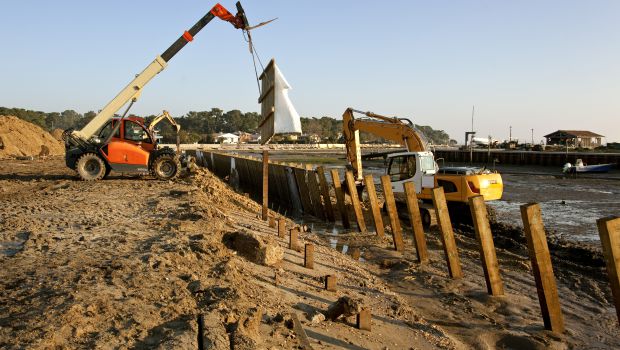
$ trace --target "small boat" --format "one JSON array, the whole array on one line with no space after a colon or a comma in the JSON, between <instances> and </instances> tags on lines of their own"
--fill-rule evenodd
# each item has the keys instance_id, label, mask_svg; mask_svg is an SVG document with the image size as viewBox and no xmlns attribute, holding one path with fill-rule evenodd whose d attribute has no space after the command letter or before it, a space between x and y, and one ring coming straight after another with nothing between
<instances>
[{"instance_id":1,"label":"small boat","mask_svg":"<svg viewBox=\"0 0 620 350\"><path fill-rule=\"evenodd\" d=\"M612 169L615 164L611 163L607 164L585 165L581 159L577 159L575 166L570 163L566 163L563 168L563 172L568 174L581 173L605 173Z\"/></svg>"}]
</instances>

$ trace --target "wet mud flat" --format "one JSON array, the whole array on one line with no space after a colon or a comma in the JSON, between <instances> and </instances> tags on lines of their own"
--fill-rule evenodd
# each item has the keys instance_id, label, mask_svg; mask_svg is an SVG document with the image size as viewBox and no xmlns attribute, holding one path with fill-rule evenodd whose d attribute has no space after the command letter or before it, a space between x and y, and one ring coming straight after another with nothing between
<instances>
[{"instance_id":1,"label":"wet mud flat","mask_svg":"<svg viewBox=\"0 0 620 350\"><path fill-rule=\"evenodd\" d=\"M526 203L535 202L540 203L546 230L569 241L598 244L598 234L596 226L596 220L604 217L620 215L620 180L598 179L594 177L588 178L566 178L561 176L545 175L513 174L503 174L504 186L504 194L502 200L488 203L490 207L494 208L501 220L507 224L522 226L520 218L519 206Z\"/></svg>"}]
</instances>

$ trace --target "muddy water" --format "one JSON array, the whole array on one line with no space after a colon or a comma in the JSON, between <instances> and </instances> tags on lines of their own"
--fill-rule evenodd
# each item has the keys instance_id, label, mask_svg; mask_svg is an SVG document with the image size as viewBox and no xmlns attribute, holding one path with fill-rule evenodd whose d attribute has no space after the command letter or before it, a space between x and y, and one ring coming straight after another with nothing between
<instances>
[{"instance_id":1,"label":"muddy water","mask_svg":"<svg viewBox=\"0 0 620 350\"><path fill-rule=\"evenodd\" d=\"M548 231L552 231L563 238L574 241L599 241L596 220L603 217L620 215L620 181L588 179L567 179L541 175L523 175L503 174L504 186L504 194L502 200L487 203L496 210L497 217L504 222L522 227L519 206L525 203L532 202L540 203L545 226Z\"/></svg>"}]
</instances>

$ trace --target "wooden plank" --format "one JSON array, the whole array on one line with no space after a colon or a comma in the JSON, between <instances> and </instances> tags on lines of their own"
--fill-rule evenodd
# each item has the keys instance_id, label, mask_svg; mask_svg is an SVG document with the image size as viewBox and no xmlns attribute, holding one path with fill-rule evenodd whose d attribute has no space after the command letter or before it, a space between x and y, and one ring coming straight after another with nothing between
<instances>
[{"instance_id":1,"label":"wooden plank","mask_svg":"<svg viewBox=\"0 0 620 350\"><path fill-rule=\"evenodd\" d=\"M294 227L290 229L289 240L289 249L297 251L298 249L298 243L299 229L296 227Z\"/></svg>"},{"instance_id":2,"label":"wooden plank","mask_svg":"<svg viewBox=\"0 0 620 350\"><path fill-rule=\"evenodd\" d=\"M262 203L262 165L261 161L253 160L251 164L253 169L252 172L253 176L252 177L254 185L253 186L256 190L257 196ZM261 190L261 192L258 192L259 187Z\"/></svg>"},{"instance_id":3,"label":"wooden plank","mask_svg":"<svg viewBox=\"0 0 620 350\"><path fill-rule=\"evenodd\" d=\"M382 239L384 236L384 226L380 208L378 202L373 176L371 175L365 175L364 178L365 185L369 198L376 235Z\"/></svg>"},{"instance_id":4,"label":"wooden plank","mask_svg":"<svg viewBox=\"0 0 620 350\"><path fill-rule=\"evenodd\" d=\"M351 256L355 261L359 261L359 260L361 256L361 249L357 247L355 248L351 248L350 253L351 251Z\"/></svg>"},{"instance_id":5,"label":"wooden plank","mask_svg":"<svg viewBox=\"0 0 620 350\"><path fill-rule=\"evenodd\" d=\"M306 333L303 328L295 312L291 313L291 318L293 322L293 331L296 333L299 340L301 344L299 348L303 350L312 350L312 347L310 343Z\"/></svg>"},{"instance_id":6,"label":"wooden plank","mask_svg":"<svg viewBox=\"0 0 620 350\"><path fill-rule=\"evenodd\" d=\"M336 291L337 285L337 277L334 275L329 275L325 276L325 290L330 291Z\"/></svg>"},{"instance_id":7,"label":"wooden plank","mask_svg":"<svg viewBox=\"0 0 620 350\"><path fill-rule=\"evenodd\" d=\"M289 205L291 209L290 216L297 217L301 216L303 210L303 206L302 201L294 171L294 167L286 166L285 169L286 183L289 189L288 191L290 200Z\"/></svg>"},{"instance_id":8,"label":"wooden plank","mask_svg":"<svg viewBox=\"0 0 620 350\"><path fill-rule=\"evenodd\" d=\"M486 282L488 294L495 296L503 295L504 293L499 267L488 217L487 209L484 200L484 196L480 196L469 197L469 205L474 225L476 236L479 246L481 260Z\"/></svg>"},{"instance_id":9,"label":"wooden plank","mask_svg":"<svg viewBox=\"0 0 620 350\"><path fill-rule=\"evenodd\" d=\"M552 266L542 219L540 206L536 203L531 203L520 206L522 219L534 276L545 329L561 334L564 330L564 323L555 279Z\"/></svg>"},{"instance_id":10,"label":"wooden plank","mask_svg":"<svg viewBox=\"0 0 620 350\"><path fill-rule=\"evenodd\" d=\"M276 189L275 199L272 195L272 202L277 202L279 208L288 208L291 204L290 198L288 196L288 189L286 176L284 172L284 167L278 164L271 164L270 168L270 172L273 172L275 179L274 184L278 184L270 187Z\"/></svg>"},{"instance_id":11,"label":"wooden plank","mask_svg":"<svg viewBox=\"0 0 620 350\"><path fill-rule=\"evenodd\" d=\"M284 238L285 237L286 229L286 219L282 217L278 219L278 235L280 238Z\"/></svg>"},{"instance_id":12,"label":"wooden plank","mask_svg":"<svg viewBox=\"0 0 620 350\"><path fill-rule=\"evenodd\" d=\"M349 229L350 227L349 217L345 201L344 193L342 189L338 171L335 169L331 169L330 172L332 179L333 186L335 191L338 210L340 214L343 226L345 229Z\"/></svg>"},{"instance_id":13,"label":"wooden plank","mask_svg":"<svg viewBox=\"0 0 620 350\"><path fill-rule=\"evenodd\" d=\"M311 168L307 172L307 176L308 186L309 190L315 215L317 218L325 220L326 218L323 206L321 199L320 190L316 174Z\"/></svg>"},{"instance_id":14,"label":"wooden plank","mask_svg":"<svg viewBox=\"0 0 620 350\"><path fill-rule=\"evenodd\" d=\"M393 193L390 177L389 175L385 175L381 177L381 181L383 189L385 199L385 203L388 213L390 221L392 234L395 250L399 252L404 252L404 243L402 235L402 230Z\"/></svg>"},{"instance_id":15,"label":"wooden plank","mask_svg":"<svg viewBox=\"0 0 620 350\"><path fill-rule=\"evenodd\" d=\"M442 187L437 187L432 190L432 197L438 223L441 233L441 239L450 277L453 278L462 278L462 270L452 227L446 202L444 192Z\"/></svg>"},{"instance_id":16,"label":"wooden plank","mask_svg":"<svg viewBox=\"0 0 620 350\"><path fill-rule=\"evenodd\" d=\"M314 213L312 208L312 204L305 176L306 176L306 171L302 169L298 168L294 168L294 173L296 180L301 199L303 210L305 214L313 215Z\"/></svg>"},{"instance_id":17,"label":"wooden plank","mask_svg":"<svg viewBox=\"0 0 620 350\"><path fill-rule=\"evenodd\" d=\"M421 218L419 206L414 184L413 182L405 182L404 185L405 196L411 224L413 229L413 239L417 254L418 262L423 263L428 263L428 254L424 231Z\"/></svg>"},{"instance_id":18,"label":"wooden plank","mask_svg":"<svg viewBox=\"0 0 620 350\"><path fill-rule=\"evenodd\" d=\"M602 246L602 248L606 263L607 271L610 282L613 297L619 323L620 323L620 217L610 217L597 220L597 224Z\"/></svg>"},{"instance_id":19,"label":"wooden plank","mask_svg":"<svg viewBox=\"0 0 620 350\"><path fill-rule=\"evenodd\" d=\"M310 243L306 243L308 244L305 244L304 257L304 267L309 269L313 269L314 267L314 245Z\"/></svg>"},{"instance_id":20,"label":"wooden plank","mask_svg":"<svg viewBox=\"0 0 620 350\"><path fill-rule=\"evenodd\" d=\"M238 170L239 174L239 184L241 188L244 193L249 193L250 186L248 185L249 181L248 163L248 159L240 158L236 160L236 166Z\"/></svg>"},{"instance_id":21,"label":"wooden plank","mask_svg":"<svg viewBox=\"0 0 620 350\"><path fill-rule=\"evenodd\" d=\"M370 309L366 307L362 307L359 313L356 318L356 325L358 329L362 330L371 331L371 321L372 317Z\"/></svg>"},{"instance_id":22,"label":"wooden plank","mask_svg":"<svg viewBox=\"0 0 620 350\"><path fill-rule=\"evenodd\" d=\"M324 168L320 165L316 170L318 178L324 205L325 213L327 220L331 222L335 222L335 217L330 195L329 193L329 189L326 178Z\"/></svg>"},{"instance_id":23,"label":"wooden plank","mask_svg":"<svg viewBox=\"0 0 620 350\"><path fill-rule=\"evenodd\" d=\"M352 171L346 171L346 182L354 211L355 216L359 231L365 234L367 231L361 206L358 196L357 189L353 176Z\"/></svg>"},{"instance_id":24,"label":"wooden plank","mask_svg":"<svg viewBox=\"0 0 620 350\"><path fill-rule=\"evenodd\" d=\"M269 186L268 187L269 180L268 182L269 176L268 178L269 172L269 165L268 161L269 155L267 150L264 150L262 154L262 162L263 166L262 171L262 220L264 221L268 220L268 192Z\"/></svg>"},{"instance_id":25,"label":"wooden plank","mask_svg":"<svg viewBox=\"0 0 620 350\"><path fill-rule=\"evenodd\" d=\"M276 168L278 168L279 173L282 180L280 187L282 187L282 191L283 195L282 202L283 206L288 209L286 213L292 213L295 207L294 203L295 201L292 191L294 189L290 186L289 182L289 178L287 168L285 165L280 165Z\"/></svg>"}]
</instances>

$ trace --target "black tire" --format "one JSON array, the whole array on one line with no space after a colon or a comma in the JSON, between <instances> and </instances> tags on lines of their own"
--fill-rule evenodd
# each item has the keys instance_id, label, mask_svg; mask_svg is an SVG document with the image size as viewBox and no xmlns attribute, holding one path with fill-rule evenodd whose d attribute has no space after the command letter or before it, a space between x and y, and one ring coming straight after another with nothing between
<instances>
[{"instance_id":1,"label":"black tire","mask_svg":"<svg viewBox=\"0 0 620 350\"><path fill-rule=\"evenodd\" d=\"M172 180L179 176L180 172L181 166L179 159L174 155L165 153L160 155L152 162L151 167L151 172L157 179L162 180Z\"/></svg>"},{"instance_id":2,"label":"black tire","mask_svg":"<svg viewBox=\"0 0 620 350\"><path fill-rule=\"evenodd\" d=\"M104 161L97 155L93 153L86 153L79 157L76 164L76 169L79 176L83 181L92 181L101 180L105 176L107 167Z\"/></svg>"},{"instance_id":3,"label":"black tire","mask_svg":"<svg viewBox=\"0 0 620 350\"><path fill-rule=\"evenodd\" d=\"M431 216L429 210L423 208L419 210L421 211L420 212L422 224L424 228L429 228L431 224Z\"/></svg>"},{"instance_id":4,"label":"black tire","mask_svg":"<svg viewBox=\"0 0 620 350\"><path fill-rule=\"evenodd\" d=\"M110 166L106 164L106 169L103 179L106 179L109 175L111 171L112 170Z\"/></svg>"}]
</instances>

